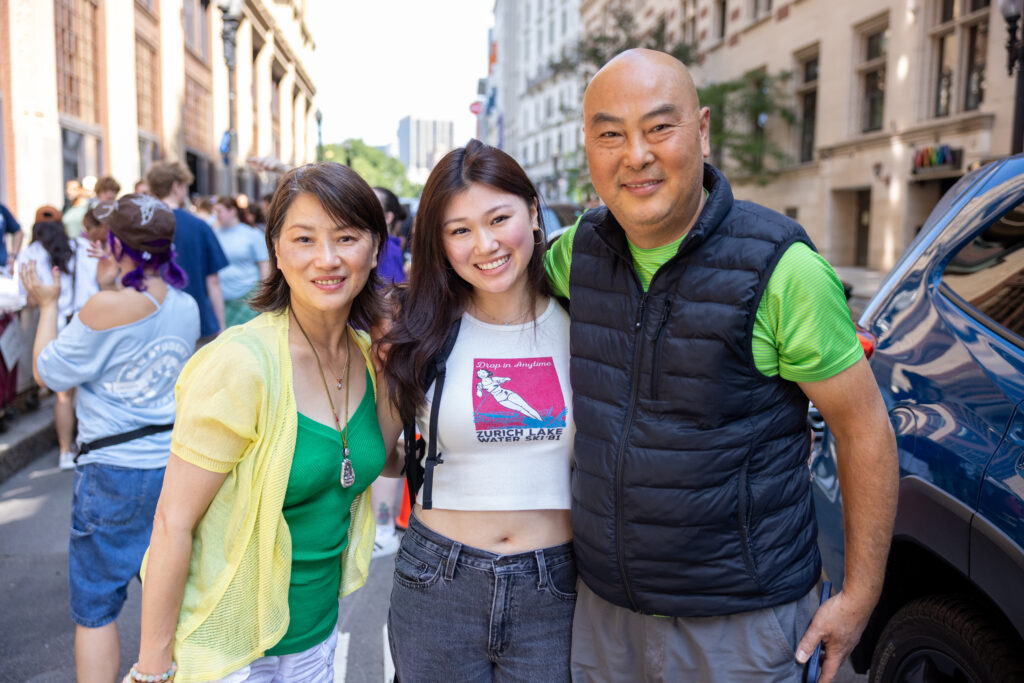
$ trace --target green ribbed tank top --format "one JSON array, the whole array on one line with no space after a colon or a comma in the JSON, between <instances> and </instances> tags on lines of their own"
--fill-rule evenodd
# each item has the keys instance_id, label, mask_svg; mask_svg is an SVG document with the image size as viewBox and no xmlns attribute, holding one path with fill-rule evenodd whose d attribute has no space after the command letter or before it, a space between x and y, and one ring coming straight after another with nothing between
<instances>
[{"instance_id":1,"label":"green ribbed tank top","mask_svg":"<svg viewBox=\"0 0 1024 683\"><path fill-rule=\"evenodd\" d=\"M299 413L294 454L282 511L290 532L292 544L292 566L288 597L289 627L282 639L264 654L276 656L301 652L325 640L336 626L341 572L341 554L347 546L352 504L356 496L366 490L382 471L385 458L383 440L377 419L371 378L367 370L366 390L348 425L348 443L356 482L347 489L341 486L342 440L336 429Z\"/></svg>"}]
</instances>

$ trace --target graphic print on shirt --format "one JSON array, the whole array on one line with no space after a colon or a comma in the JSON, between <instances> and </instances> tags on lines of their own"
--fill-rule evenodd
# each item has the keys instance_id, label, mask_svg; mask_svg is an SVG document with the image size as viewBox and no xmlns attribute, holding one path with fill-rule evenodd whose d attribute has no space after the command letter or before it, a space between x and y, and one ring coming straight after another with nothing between
<instances>
[{"instance_id":1,"label":"graphic print on shirt","mask_svg":"<svg viewBox=\"0 0 1024 683\"><path fill-rule=\"evenodd\" d=\"M107 384L107 390L114 394L119 394L122 401L132 406L156 408L174 401L173 387L182 368L193 352L178 336L165 336L149 343L145 349L122 367L115 381Z\"/></svg>"},{"instance_id":2,"label":"graphic print on shirt","mask_svg":"<svg viewBox=\"0 0 1024 683\"><path fill-rule=\"evenodd\" d=\"M566 426L567 410L560 382L551 357L510 359L475 359L473 367L473 416L478 442L560 440Z\"/></svg>"}]
</instances>

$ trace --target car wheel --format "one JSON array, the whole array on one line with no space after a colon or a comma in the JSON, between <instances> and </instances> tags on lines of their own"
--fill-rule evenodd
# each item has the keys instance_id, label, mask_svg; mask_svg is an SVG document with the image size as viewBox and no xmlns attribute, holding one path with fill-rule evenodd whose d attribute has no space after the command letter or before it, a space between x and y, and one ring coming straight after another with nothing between
<instances>
[{"instance_id":1,"label":"car wheel","mask_svg":"<svg viewBox=\"0 0 1024 683\"><path fill-rule=\"evenodd\" d=\"M1015 681L1024 679L1024 665L1015 657L1015 648L1021 648L1017 639L1001 628L990 613L964 595L928 596L911 602L896 613L884 629L872 659L869 680L873 683L953 683Z\"/></svg>"}]
</instances>

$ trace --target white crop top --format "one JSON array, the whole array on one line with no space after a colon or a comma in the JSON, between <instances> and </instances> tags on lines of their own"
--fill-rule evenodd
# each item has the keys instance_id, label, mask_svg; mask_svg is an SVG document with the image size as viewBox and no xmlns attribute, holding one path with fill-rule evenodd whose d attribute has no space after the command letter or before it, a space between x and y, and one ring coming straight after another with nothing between
<instances>
[{"instance_id":1,"label":"white crop top","mask_svg":"<svg viewBox=\"0 0 1024 683\"><path fill-rule=\"evenodd\" d=\"M554 299L535 322L510 326L489 324L464 313L458 337L446 364L446 376L438 417L438 453L444 460L434 468L432 492L434 508L458 510L509 510L568 509L570 505L570 473L574 433L569 375L569 316ZM429 433L429 414L434 386L427 391L426 402L417 415L417 427L425 439Z\"/></svg>"}]
</instances>

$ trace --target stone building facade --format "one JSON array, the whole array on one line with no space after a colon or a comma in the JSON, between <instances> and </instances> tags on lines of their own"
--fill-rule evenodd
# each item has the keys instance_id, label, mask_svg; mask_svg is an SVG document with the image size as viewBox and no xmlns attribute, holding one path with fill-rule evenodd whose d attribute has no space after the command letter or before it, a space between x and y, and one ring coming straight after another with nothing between
<instances>
[{"instance_id":1,"label":"stone building facade","mask_svg":"<svg viewBox=\"0 0 1024 683\"><path fill-rule=\"evenodd\" d=\"M229 78L225 62L222 13L210 0L5 0L0 3L0 199L27 225L40 204L62 205L64 180L89 176L112 175L127 193L155 159L183 160L195 173L194 193L212 194L234 189L254 196L269 189L276 179L253 174L244 163L247 156L274 156L292 164L313 161L316 155L315 86L307 70L315 43L306 19L306 0L235 0L242 16L236 34L237 156L227 160L221 151L222 139L229 128Z\"/></svg>"},{"instance_id":2,"label":"stone building facade","mask_svg":"<svg viewBox=\"0 0 1024 683\"><path fill-rule=\"evenodd\" d=\"M580 0L580 23L584 34L595 35L607 30L613 5L632 10L642 31L652 28L658 16L666 16L669 40L693 43L699 56L691 66L698 85L729 80L758 69L771 74L789 72L788 103L797 117L793 125L770 119L764 131L787 152L790 161L777 165L773 179L763 186L732 175L735 193L797 218L806 228L820 250L834 265L888 270L900 256L943 193L968 170L1010 152L1014 104L1014 80L1006 70L1006 25L993 0L863 0L853 3L830 0Z\"/></svg>"}]
</instances>

